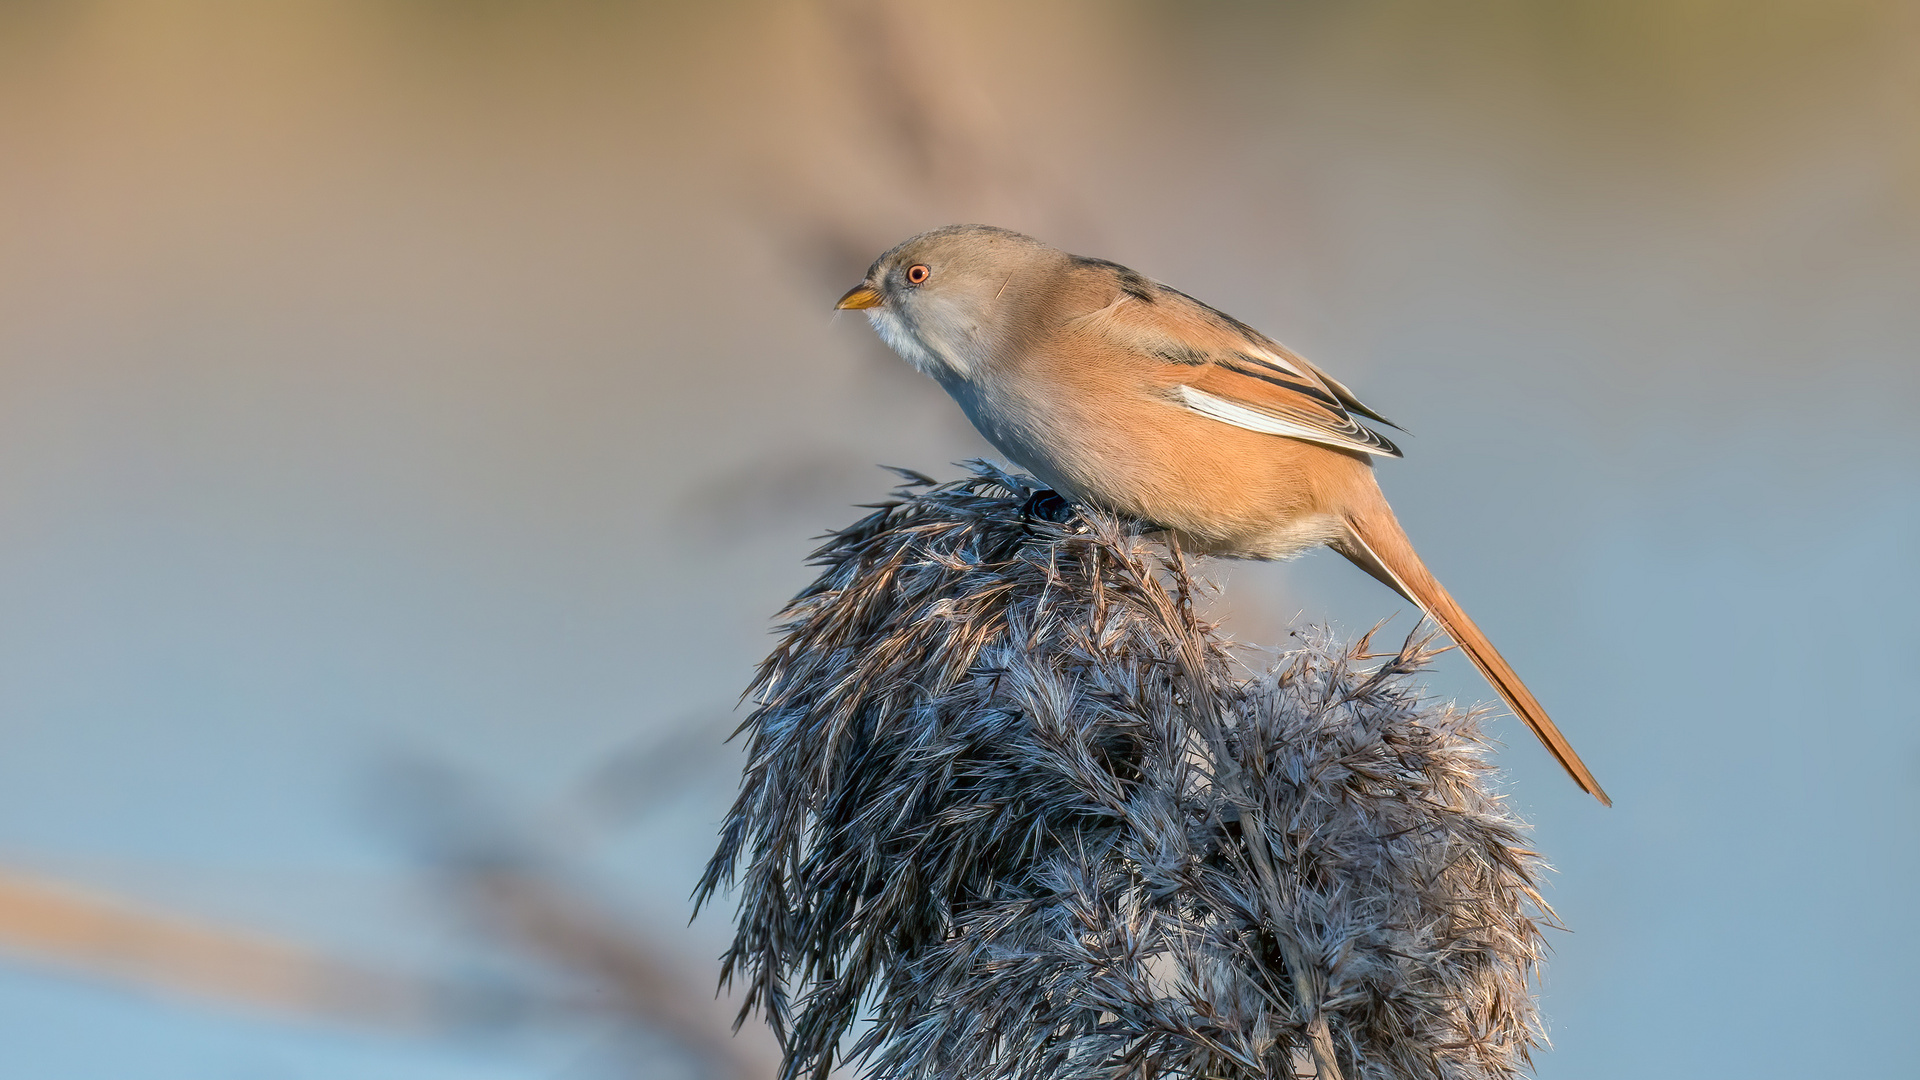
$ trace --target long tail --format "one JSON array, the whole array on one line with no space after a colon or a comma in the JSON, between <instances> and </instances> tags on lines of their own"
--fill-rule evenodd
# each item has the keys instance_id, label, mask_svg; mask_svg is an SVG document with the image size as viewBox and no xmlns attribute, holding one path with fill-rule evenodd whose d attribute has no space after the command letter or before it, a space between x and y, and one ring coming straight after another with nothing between
<instances>
[{"instance_id":1,"label":"long tail","mask_svg":"<svg viewBox=\"0 0 1920 1080\"><path fill-rule=\"evenodd\" d=\"M1383 498L1365 512L1348 515L1348 535L1330 546L1434 618L1467 655L1516 714L1523 719L1581 788L1609 807L1612 801L1512 668L1420 560Z\"/></svg>"}]
</instances>

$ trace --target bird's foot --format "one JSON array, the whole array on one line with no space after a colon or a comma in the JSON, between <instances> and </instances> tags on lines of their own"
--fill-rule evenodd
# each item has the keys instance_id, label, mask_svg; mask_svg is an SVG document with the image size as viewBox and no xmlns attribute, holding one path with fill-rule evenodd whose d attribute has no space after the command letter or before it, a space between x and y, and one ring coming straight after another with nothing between
<instances>
[{"instance_id":1,"label":"bird's foot","mask_svg":"<svg viewBox=\"0 0 1920 1080\"><path fill-rule=\"evenodd\" d=\"M1075 516L1075 509L1072 503L1057 492L1050 489L1034 490L1023 504L1020 511L1022 519L1029 524L1035 521L1045 521L1055 524L1066 524Z\"/></svg>"}]
</instances>

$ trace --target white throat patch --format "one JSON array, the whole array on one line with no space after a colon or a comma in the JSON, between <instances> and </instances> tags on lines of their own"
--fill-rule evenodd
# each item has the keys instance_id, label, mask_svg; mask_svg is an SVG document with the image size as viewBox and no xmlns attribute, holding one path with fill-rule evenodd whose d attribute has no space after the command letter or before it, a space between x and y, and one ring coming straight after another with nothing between
<instances>
[{"instance_id":1,"label":"white throat patch","mask_svg":"<svg viewBox=\"0 0 1920 1080\"><path fill-rule=\"evenodd\" d=\"M958 355L958 351L931 346L912 331L898 314L883 306L869 309L866 313L873 327L885 343L922 373L935 378L958 376L964 378L969 374L970 366L964 356Z\"/></svg>"}]
</instances>

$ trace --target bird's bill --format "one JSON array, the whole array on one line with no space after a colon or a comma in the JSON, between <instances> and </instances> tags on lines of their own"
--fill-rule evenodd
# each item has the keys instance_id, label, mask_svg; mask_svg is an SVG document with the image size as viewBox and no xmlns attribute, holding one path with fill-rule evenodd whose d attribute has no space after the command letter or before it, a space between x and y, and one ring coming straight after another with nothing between
<instances>
[{"instance_id":1,"label":"bird's bill","mask_svg":"<svg viewBox=\"0 0 1920 1080\"><path fill-rule=\"evenodd\" d=\"M847 291L835 305L835 310L861 310L880 306L884 299L881 293L870 285L862 283Z\"/></svg>"}]
</instances>

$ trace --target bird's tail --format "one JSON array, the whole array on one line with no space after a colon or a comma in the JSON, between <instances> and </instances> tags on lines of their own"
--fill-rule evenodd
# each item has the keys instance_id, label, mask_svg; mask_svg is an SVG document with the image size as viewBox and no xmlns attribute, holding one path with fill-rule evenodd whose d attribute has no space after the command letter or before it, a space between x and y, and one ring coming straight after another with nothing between
<instances>
[{"instance_id":1,"label":"bird's tail","mask_svg":"<svg viewBox=\"0 0 1920 1080\"><path fill-rule=\"evenodd\" d=\"M1611 800L1526 686L1485 636L1423 564L1383 499L1365 511L1347 516L1347 535L1329 546L1416 605L1437 622L1462 649L1510 707L1527 724L1581 788L1609 807Z\"/></svg>"}]
</instances>

